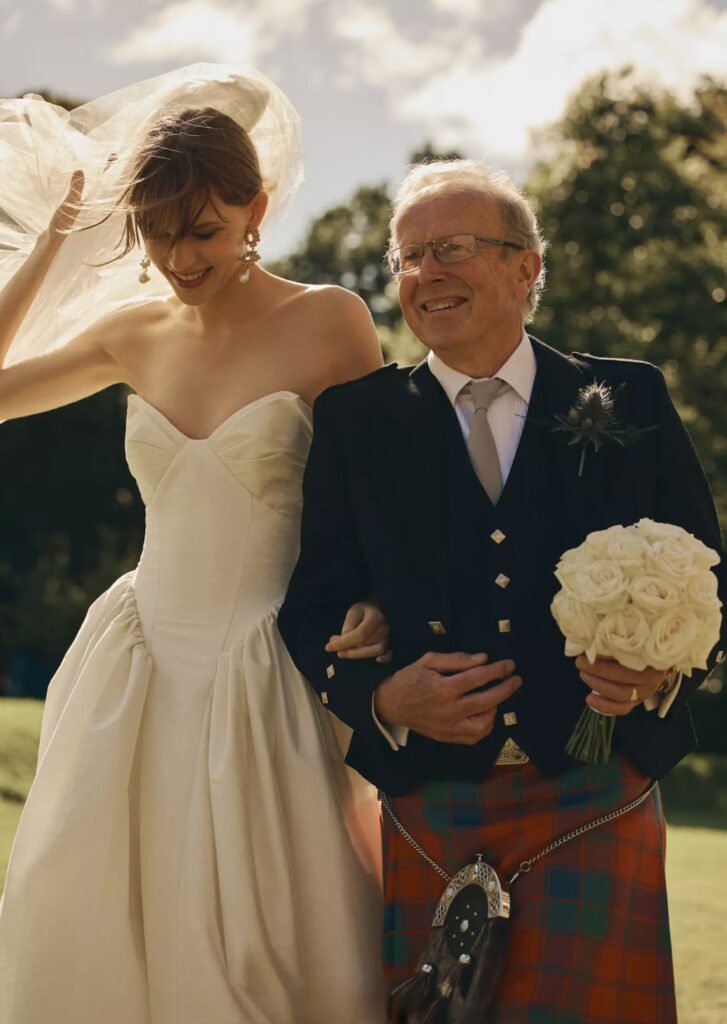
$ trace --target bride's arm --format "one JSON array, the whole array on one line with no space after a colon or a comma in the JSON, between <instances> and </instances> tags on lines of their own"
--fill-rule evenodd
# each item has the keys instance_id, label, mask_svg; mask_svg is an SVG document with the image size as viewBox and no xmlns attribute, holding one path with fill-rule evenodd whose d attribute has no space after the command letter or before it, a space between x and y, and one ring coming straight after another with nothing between
<instances>
[{"instance_id":1,"label":"bride's arm","mask_svg":"<svg viewBox=\"0 0 727 1024\"><path fill-rule=\"evenodd\" d=\"M124 370L109 351L108 346L118 330L110 318L90 329L56 351L30 359L0 370L0 420L12 419L47 411L75 402L116 383L132 383Z\"/></svg>"},{"instance_id":2,"label":"bride's arm","mask_svg":"<svg viewBox=\"0 0 727 1024\"><path fill-rule=\"evenodd\" d=\"M15 418L52 409L78 400L124 379L124 373L108 349L113 318L88 330L59 350L7 367L3 366L12 342L25 319L66 236L64 232L73 226L83 186L83 176L78 171L73 177L66 197L54 215L47 230L40 235L31 254L0 293L0 420Z\"/></svg>"}]
</instances>

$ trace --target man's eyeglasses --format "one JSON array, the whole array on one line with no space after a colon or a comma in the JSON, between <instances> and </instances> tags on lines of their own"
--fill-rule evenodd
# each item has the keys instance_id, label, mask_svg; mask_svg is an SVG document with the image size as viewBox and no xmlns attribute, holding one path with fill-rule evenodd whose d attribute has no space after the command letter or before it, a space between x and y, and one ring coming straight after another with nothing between
<instances>
[{"instance_id":1,"label":"man's eyeglasses","mask_svg":"<svg viewBox=\"0 0 727 1024\"><path fill-rule=\"evenodd\" d=\"M416 243L388 250L386 257L389 270L396 277L418 271L421 266L426 248L431 248L437 260L443 264L454 264L465 261L476 255L481 243L522 251L526 250L524 246L508 241L470 234L457 234L432 240L428 242Z\"/></svg>"}]
</instances>

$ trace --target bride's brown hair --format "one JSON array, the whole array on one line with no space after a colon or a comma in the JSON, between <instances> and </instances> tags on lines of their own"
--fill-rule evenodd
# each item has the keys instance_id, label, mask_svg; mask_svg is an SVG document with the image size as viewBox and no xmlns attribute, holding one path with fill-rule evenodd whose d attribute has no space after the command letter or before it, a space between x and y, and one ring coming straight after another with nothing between
<instances>
[{"instance_id":1,"label":"bride's brown hair","mask_svg":"<svg viewBox=\"0 0 727 1024\"><path fill-rule=\"evenodd\" d=\"M246 205L263 189L263 181L257 154L248 134L234 119L213 108L183 110L164 117L152 127L135 156L130 171L130 181L117 206L127 217L120 244L124 248L118 259L127 254L146 237L158 237L168 233L171 246L188 233L208 202L214 207L213 191L227 205Z\"/></svg>"}]
</instances>

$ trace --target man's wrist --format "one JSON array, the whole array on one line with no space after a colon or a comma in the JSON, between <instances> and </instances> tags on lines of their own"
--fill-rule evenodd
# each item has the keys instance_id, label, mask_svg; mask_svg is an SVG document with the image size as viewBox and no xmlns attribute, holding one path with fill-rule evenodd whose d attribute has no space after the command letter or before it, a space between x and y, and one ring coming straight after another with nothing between
<instances>
[{"instance_id":1,"label":"man's wrist","mask_svg":"<svg viewBox=\"0 0 727 1024\"><path fill-rule=\"evenodd\" d=\"M377 727L394 751L406 746L408 739L409 731L408 727L391 723L386 716L385 703L383 712L381 708L381 701L377 704L380 688L393 677L389 677L373 691L371 709L373 718Z\"/></svg>"},{"instance_id":2,"label":"man's wrist","mask_svg":"<svg viewBox=\"0 0 727 1024\"><path fill-rule=\"evenodd\" d=\"M373 695L373 708L377 718L385 727L389 728L398 724L392 721L390 717L393 711L390 701L387 698L389 690L388 684L394 679L395 673L381 681L375 689Z\"/></svg>"}]
</instances>

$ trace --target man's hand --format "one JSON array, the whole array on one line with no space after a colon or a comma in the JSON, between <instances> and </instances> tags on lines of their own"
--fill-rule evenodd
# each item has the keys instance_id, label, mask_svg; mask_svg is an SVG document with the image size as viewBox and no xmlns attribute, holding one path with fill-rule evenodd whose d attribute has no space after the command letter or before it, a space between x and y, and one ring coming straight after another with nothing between
<instances>
[{"instance_id":1,"label":"man's hand","mask_svg":"<svg viewBox=\"0 0 727 1024\"><path fill-rule=\"evenodd\" d=\"M629 669L612 660L597 659L592 665L583 654L577 658L575 663L581 678L593 692L587 696L586 703L595 711L608 715L623 716L629 714L639 704L652 695L660 688L666 676L664 671L648 667L641 671Z\"/></svg>"},{"instance_id":2,"label":"man's hand","mask_svg":"<svg viewBox=\"0 0 727 1024\"><path fill-rule=\"evenodd\" d=\"M506 660L487 665L487 655L458 653L447 654L430 652L382 682L375 691L374 705L377 716L388 725L401 725L437 741L467 745L474 745L492 732L498 706L513 695L523 682L518 676L513 676L514 662ZM496 680L504 680L482 692L471 692Z\"/></svg>"}]
</instances>

